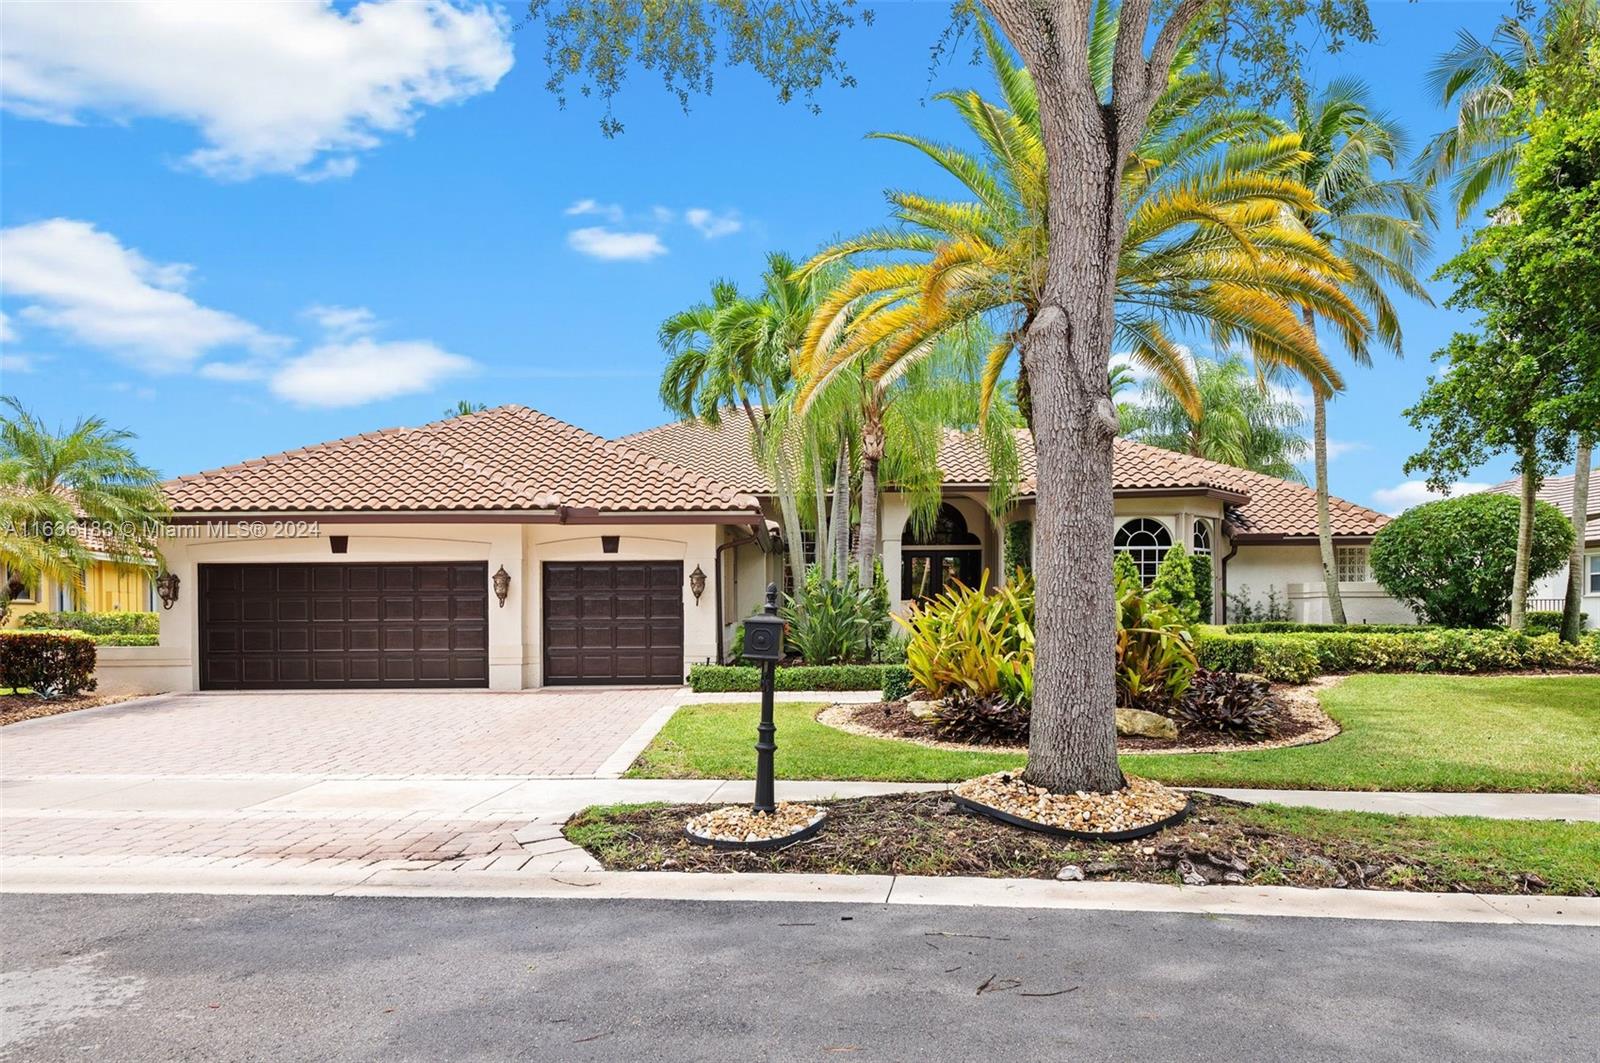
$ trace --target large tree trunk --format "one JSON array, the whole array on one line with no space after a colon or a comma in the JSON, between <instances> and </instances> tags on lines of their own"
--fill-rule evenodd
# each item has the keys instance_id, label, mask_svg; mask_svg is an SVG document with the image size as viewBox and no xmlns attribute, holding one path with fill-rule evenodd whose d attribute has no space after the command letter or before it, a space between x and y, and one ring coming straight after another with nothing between
<instances>
[{"instance_id":1,"label":"large tree trunk","mask_svg":"<svg viewBox=\"0 0 1600 1063\"><path fill-rule=\"evenodd\" d=\"M1088 29L1093 0L984 0L1034 77L1048 167L1048 261L1038 307L1020 342L1037 457L1035 694L1025 779L1053 791L1114 791L1126 785L1116 758L1114 669L1116 624L1112 577L1113 498L1111 449L1119 425L1108 387L1116 268L1127 220L1121 189L1122 165L1135 149L1186 29L1204 8L1204 0L1177 0L1144 55L1153 0L1122 0L1122 29L1114 49L1111 100L1104 104L1089 72Z\"/></svg>"},{"instance_id":2,"label":"large tree trunk","mask_svg":"<svg viewBox=\"0 0 1600 1063\"><path fill-rule=\"evenodd\" d=\"M1581 636L1583 614L1582 603L1586 575L1584 571L1588 506L1593 438L1580 434L1577 443L1576 465L1573 488L1573 505L1572 518L1576 533L1569 559L1568 583L1563 609L1561 637L1564 642L1576 643Z\"/></svg>"},{"instance_id":3,"label":"large tree trunk","mask_svg":"<svg viewBox=\"0 0 1600 1063\"><path fill-rule=\"evenodd\" d=\"M1525 453L1521 476L1517 543L1509 621L1509 626L1514 630L1522 630L1525 624L1526 602L1529 591L1529 575L1534 509L1539 480L1534 468L1534 458Z\"/></svg>"},{"instance_id":4,"label":"large tree trunk","mask_svg":"<svg viewBox=\"0 0 1600 1063\"><path fill-rule=\"evenodd\" d=\"M1333 623L1344 625L1347 621L1339 586L1337 564L1331 529L1330 495L1328 472L1326 417L1326 399L1320 394L1314 392L1314 456L1319 546L1330 619Z\"/></svg>"},{"instance_id":5,"label":"large tree trunk","mask_svg":"<svg viewBox=\"0 0 1600 1063\"><path fill-rule=\"evenodd\" d=\"M864 410L861 459L860 516L860 532L856 560L856 566L863 586L870 586L873 575L873 565L878 552L879 489L878 471L885 447L885 430L877 410Z\"/></svg>"}]
</instances>

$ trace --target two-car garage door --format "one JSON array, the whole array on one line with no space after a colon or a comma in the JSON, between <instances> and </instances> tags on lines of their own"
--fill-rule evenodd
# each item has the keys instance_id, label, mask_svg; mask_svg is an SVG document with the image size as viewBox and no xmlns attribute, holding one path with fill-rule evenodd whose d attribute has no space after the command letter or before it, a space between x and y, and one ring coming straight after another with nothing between
<instances>
[{"instance_id":1,"label":"two-car garage door","mask_svg":"<svg viewBox=\"0 0 1600 1063\"><path fill-rule=\"evenodd\" d=\"M199 566L201 689L487 687L489 583L485 562L440 562L416 564L362 563L209 564ZM684 654L681 562L557 563L543 565L543 675L545 684L682 683Z\"/></svg>"}]
</instances>

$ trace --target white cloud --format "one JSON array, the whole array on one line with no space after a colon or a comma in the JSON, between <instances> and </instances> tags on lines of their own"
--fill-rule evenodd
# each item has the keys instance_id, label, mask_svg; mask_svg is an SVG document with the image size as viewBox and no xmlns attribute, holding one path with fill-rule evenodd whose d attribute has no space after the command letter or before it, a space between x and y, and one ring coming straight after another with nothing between
<instances>
[{"instance_id":1,"label":"white cloud","mask_svg":"<svg viewBox=\"0 0 1600 1063\"><path fill-rule=\"evenodd\" d=\"M358 153L376 148L386 135L410 133L425 109L461 101L493 89L513 64L507 16L495 6L428 0L368 0L342 11L331 3L125 2L110 4L0 3L0 79L5 85L3 106L21 116L61 123L152 117L192 124L204 141L184 162L216 178L243 179L263 174L293 174L311 180L349 176L356 167Z\"/></svg>"},{"instance_id":2,"label":"white cloud","mask_svg":"<svg viewBox=\"0 0 1600 1063\"><path fill-rule=\"evenodd\" d=\"M427 341L402 341L382 342L363 337L348 343L327 343L284 363L271 377L269 388L275 395L301 406L324 408L351 406L430 390L442 381L466 373L475 367L470 359L447 352Z\"/></svg>"},{"instance_id":3,"label":"white cloud","mask_svg":"<svg viewBox=\"0 0 1600 1063\"><path fill-rule=\"evenodd\" d=\"M651 213L654 220L659 224L665 225L670 224L676 220L676 214L672 209L659 205L651 207Z\"/></svg>"},{"instance_id":4,"label":"white cloud","mask_svg":"<svg viewBox=\"0 0 1600 1063\"><path fill-rule=\"evenodd\" d=\"M232 314L202 306L186 293L192 268L185 264L157 264L87 222L58 218L0 230L0 293L25 302L20 316L29 322L52 328L90 346L103 348L153 373L185 370L201 357L219 348L243 348L264 353L283 347L285 341Z\"/></svg>"},{"instance_id":5,"label":"white cloud","mask_svg":"<svg viewBox=\"0 0 1600 1063\"><path fill-rule=\"evenodd\" d=\"M614 224L622 223L624 216L624 212L622 206L615 204L603 204L592 198L584 198L573 203L563 213L568 216L578 216L593 215L602 217Z\"/></svg>"},{"instance_id":6,"label":"white cloud","mask_svg":"<svg viewBox=\"0 0 1600 1063\"><path fill-rule=\"evenodd\" d=\"M304 316L313 321L328 337L342 340L373 333L380 324L370 309L363 307L350 307L331 305L313 304L304 311Z\"/></svg>"},{"instance_id":7,"label":"white cloud","mask_svg":"<svg viewBox=\"0 0 1600 1063\"><path fill-rule=\"evenodd\" d=\"M1353 452L1364 451L1372 449L1371 445L1362 441L1341 440L1329 438L1326 444L1329 461L1333 461Z\"/></svg>"},{"instance_id":8,"label":"white cloud","mask_svg":"<svg viewBox=\"0 0 1600 1063\"><path fill-rule=\"evenodd\" d=\"M737 211L728 211L718 214L706 208L690 208L684 212L684 219L707 239L715 239L738 232L744 227Z\"/></svg>"},{"instance_id":9,"label":"white cloud","mask_svg":"<svg viewBox=\"0 0 1600 1063\"><path fill-rule=\"evenodd\" d=\"M0 310L0 342L14 342L18 339L18 335L15 330L11 327L9 316Z\"/></svg>"},{"instance_id":10,"label":"white cloud","mask_svg":"<svg viewBox=\"0 0 1600 1063\"><path fill-rule=\"evenodd\" d=\"M25 355L4 353L0 355L0 373L30 373L34 371L34 365L32 359Z\"/></svg>"},{"instance_id":11,"label":"white cloud","mask_svg":"<svg viewBox=\"0 0 1600 1063\"><path fill-rule=\"evenodd\" d=\"M1372 494L1373 501L1385 513L1393 515L1420 504L1448 496L1444 493L1435 491L1422 480L1407 480L1393 487L1376 489ZM1451 485L1448 498L1482 491L1493 485L1468 481Z\"/></svg>"},{"instance_id":12,"label":"white cloud","mask_svg":"<svg viewBox=\"0 0 1600 1063\"><path fill-rule=\"evenodd\" d=\"M604 260L624 260L645 261L666 253L668 249L657 234L645 232L631 232L617 231L597 226L577 229L568 233L568 243L575 250L588 256Z\"/></svg>"}]
</instances>

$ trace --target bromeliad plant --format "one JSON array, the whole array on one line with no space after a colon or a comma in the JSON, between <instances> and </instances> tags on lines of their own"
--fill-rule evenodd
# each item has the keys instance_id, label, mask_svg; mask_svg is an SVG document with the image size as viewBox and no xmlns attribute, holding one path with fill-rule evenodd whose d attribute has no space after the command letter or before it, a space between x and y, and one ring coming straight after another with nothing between
<instances>
[{"instance_id":1,"label":"bromeliad plant","mask_svg":"<svg viewBox=\"0 0 1600 1063\"><path fill-rule=\"evenodd\" d=\"M789 649L800 655L807 666L867 662L873 635L874 602L872 590L861 587L853 572L849 572L842 578L822 578L819 569L813 568L798 594L789 596L780 614L788 625L786 640Z\"/></svg>"},{"instance_id":2,"label":"bromeliad plant","mask_svg":"<svg viewBox=\"0 0 1600 1063\"><path fill-rule=\"evenodd\" d=\"M1117 584L1117 608L1118 614L1116 676L1118 706L1167 713L1187 689L1197 667L1191 623L1179 609L1144 587L1138 578L1119 566Z\"/></svg>"},{"instance_id":3,"label":"bromeliad plant","mask_svg":"<svg viewBox=\"0 0 1600 1063\"><path fill-rule=\"evenodd\" d=\"M1028 573L1019 569L1011 581L991 593L986 571L977 587L957 586L913 608L909 617L896 620L907 632L906 663L916 687L928 698L961 702L1001 703L1015 707L1031 706L1033 693L1034 639L1034 584Z\"/></svg>"}]
</instances>

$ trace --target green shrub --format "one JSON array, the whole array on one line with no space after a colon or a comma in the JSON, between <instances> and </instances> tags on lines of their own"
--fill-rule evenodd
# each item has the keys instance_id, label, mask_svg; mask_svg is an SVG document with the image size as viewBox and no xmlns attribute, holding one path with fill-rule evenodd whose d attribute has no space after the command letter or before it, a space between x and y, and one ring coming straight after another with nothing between
<instances>
[{"instance_id":1,"label":"green shrub","mask_svg":"<svg viewBox=\"0 0 1600 1063\"><path fill-rule=\"evenodd\" d=\"M1411 606L1415 613L1431 623L1458 628L1487 628L1497 625L1509 610L1516 553L1519 501L1508 495L1481 493L1440 500L1409 509L1383 527L1372 542L1371 561L1374 577L1391 596ZM1529 578L1534 581L1557 570L1566 559L1574 536L1572 523L1554 506L1540 501L1535 508Z\"/></svg>"},{"instance_id":2,"label":"green shrub","mask_svg":"<svg viewBox=\"0 0 1600 1063\"><path fill-rule=\"evenodd\" d=\"M159 616L153 612L110 611L106 612L67 611L63 612L34 612L21 617L20 626L25 629L76 630L95 635L153 635L159 633Z\"/></svg>"},{"instance_id":3,"label":"green shrub","mask_svg":"<svg viewBox=\"0 0 1600 1063\"><path fill-rule=\"evenodd\" d=\"M910 670L903 666L891 666L884 668L881 690L881 696L884 701L897 701L907 697L914 691Z\"/></svg>"},{"instance_id":4,"label":"green shrub","mask_svg":"<svg viewBox=\"0 0 1600 1063\"><path fill-rule=\"evenodd\" d=\"M1244 623L1261 622L1289 622L1291 613L1287 600L1279 598L1275 586L1269 585L1266 599L1263 603L1252 599L1248 585L1241 585L1237 591L1226 596L1226 618L1230 624L1235 621Z\"/></svg>"},{"instance_id":5,"label":"green shrub","mask_svg":"<svg viewBox=\"0 0 1600 1063\"><path fill-rule=\"evenodd\" d=\"M1032 574L1032 546L1033 522L1026 520L1013 520L1005 526L1004 562L1006 571L1015 571L1020 570Z\"/></svg>"},{"instance_id":6,"label":"green shrub","mask_svg":"<svg viewBox=\"0 0 1600 1063\"><path fill-rule=\"evenodd\" d=\"M882 690L886 673L904 666L871 664L847 664L843 665L780 667L776 669L775 689L787 691L851 691ZM695 664L689 670L689 686L697 693L726 692L757 692L760 688L760 669L756 666L743 666Z\"/></svg>"},{"instance_id":7,"label":"green shrub","mask_svg":"<svg viewBox=\"0 0 1600 1063\"><path fill-rule=\"evenodd\" d=\"M871 590L860 587L853 571L841 579L823 579L814 568L797 594L789 596L780 614L788 624L786 636L787 648L801 657L808 666L864 661L867 657L871 634L873 607Z\"/></svg>"},{"instance_id":8,"label":"green shrub","mask_svg":"<svg viewBox=\"0 0 1600 1063\"><path fill-rule=\"evenodd\" d=\"M892 619L892 611L887 582L881 558L876 558L873 562L872 582L867 599L867 615L869 647L874 660L888 659L879 657L878 648L892 640L896 632ZM903 652L899 659L903 660Z\"/></svg>"},{"instance_id":9,"label":"green shrub","mask_svg":"<svg viewBox=\"0 0 1600 1063\"><path fill-rule=\"evenodd\" d=\"M957 586L913 607L910 616L899 621L908 633L906 663L916 687L934 700L958 695L971 700L999 699L1014 705L1031 704L1033 689L1034 641L1034 587L1031 577L1019 570L1009 583L991 594L986 571L976 588Z\"/></svg>"},{"instance_id":10,"label":"green shrub","mask_svg":"<svg viewBox=\"0 0 1600 1063\"><path fill-rule=\"evenodd\" d=\"M1213 571L1210 555L1197 554L1189 558L1193 574L1198 606L1198 622L1209 623L1213 620Z\"/></svg>"},{"instance_id":11,"label":"green shrub","mask_svg":"<svg viewBox=\"0 0 1600 1063\"><path fill-rule=\"evenodd\" d=\"M1181 544L1175 544L1167 552L1160 563L1149 591L1152 600L1169 604L1190 625L1200 622L1200 610L1197 598L1196 582L1190 558Z\"/></svg>"},{"instance_id":12,"label":"green shrub","mask_svg":"<svg viewBox=\"0 0 1600 1063\"><path fill-rule=\"evenodd\" d=\"M1521 632L1502 630L1424 628L1402 633L1368 633L1352 631L1245 634L1204 634L1198 639L1197 654L1202 668L1260 674L1276 681L1302 683L1324 673L1400 671L1469 673L1488 671L1543 669L1590 669L1600 666L1600 639L1578 644L1562 644L1555 635L1531 636Z\"/></svg>"},{"instance_id":13,"label":"green shrub","mask_svg":"<svg viewBox=\"0 0 1600 1063\"><path fill-rule=\"evenodd\" d=\"M70 696L95 689L96 650L93 639L83 631L69 630L29 629L0 631L0 688L31 691L43 697Z\"/></svg>"},{"instance_id":14,"label":"green shrub","mask_svg":"<svg viewBox=\"0 0 1600 1063\"><path fill-rule=\"evenodd\" d=\"M1122 551L1115 555L1113 565L1113 586L1120 586L1129 581L1136 581L1142 584L1142 576L1137 564L1129 553Z\"/></svg>"},{"instance_id":15,"label":"green shrub","mask_svg":"<svg viewBox=\"0 0 1600 1063\"><path fill-rule=\"evenodd\" d=\"M105 646L152 646L159 645L159 635L153 634L109 634L94 637L93 641L98 645Z\"/></svg>"},{"instance_id":16,"label":"green shrub","mask_svg":"<svg viewBox=\"0 0 1600 1063\"><path fill-rule=\"evenodd\" d=\"M1538 610L1525 613L1524 632L1529 635L1560 634L1563 618L1562 611L1546 610ZM1580 631L1587 630L1588 614L1579 612Z\"/></svg>"},{"instance_id":17,"label":"green shrub","mask_svg":"<svg viewBox=\"0 0 1600 1063\"><path fill-rule=\"evenodd\" d=\"M1175 607L1143 588L1137 574L1124 571L1119 574L1117 590L1116 690L1118 706L1164 712L1185 691L1197 665L1191 624Z\"/></svg>"}]
</instances>

